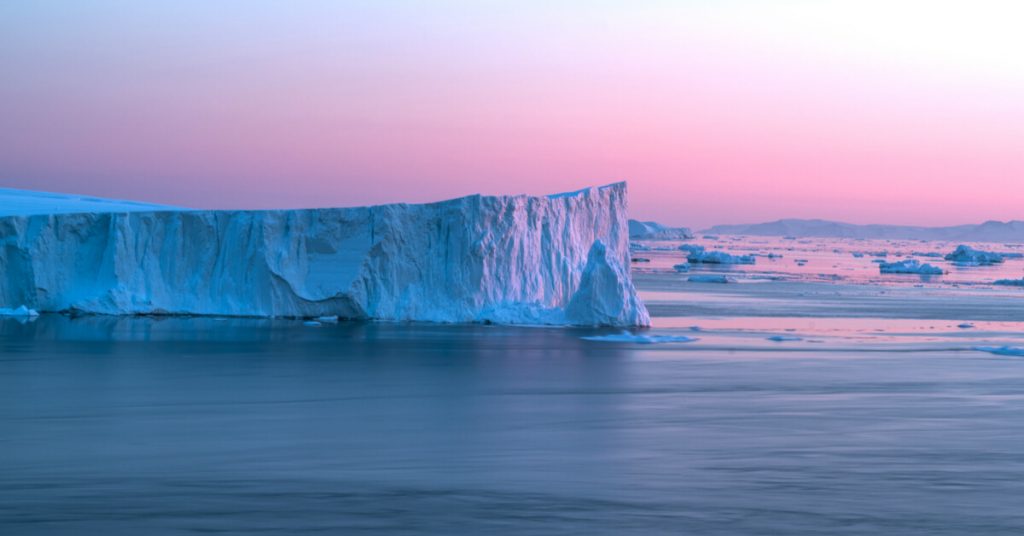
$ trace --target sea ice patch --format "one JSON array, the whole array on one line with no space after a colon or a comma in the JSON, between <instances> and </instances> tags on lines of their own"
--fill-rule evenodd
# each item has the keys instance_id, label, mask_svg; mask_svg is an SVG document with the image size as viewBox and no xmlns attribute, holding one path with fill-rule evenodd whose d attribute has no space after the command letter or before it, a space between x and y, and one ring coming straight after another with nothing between
<instances>
[{"instance_id":1,"label":"sea ice patch","mask_svg":"<svg viewBox=\"0 0 1024 536\"><path fill-rule=\"evenodd\" d=\"M598 336L592 336L582 337L583 340L603 342L618 342L644 344L683 343L695 342L700 339L686 336L666 335L642 334L634 334L627 331L623 331L617 334Z\"/></svg>"},{"instance_id":2,"label":"sea ice patch","mask_svg":"<svg viewBox=\"0 0 1024 536\"><path fill-rule=\"evenodd\" d=\"M713 274L700 274L691 276L687 279L689 282L700 283L710 283L721 284L734 283L735 279L723 275Z\"/></svg>"},{"instance_id":3,"label":"sea ice patch","mask_svg":"<svg viewBox=\"0 0 1024 536\"><path fill-rule=\"evenodd\" d=\"M1002 346L998 347L988 346L979 346L973 348L974 350L994 354L994 355L1007 356L1024 357L1024 347Z\"/></svg>"}]
</instances>

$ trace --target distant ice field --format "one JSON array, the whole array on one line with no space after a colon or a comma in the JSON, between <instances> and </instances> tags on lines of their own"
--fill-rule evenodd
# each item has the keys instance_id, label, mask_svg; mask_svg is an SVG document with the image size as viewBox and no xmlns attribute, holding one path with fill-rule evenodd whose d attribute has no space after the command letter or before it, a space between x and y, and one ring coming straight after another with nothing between
<instances>
[{"instance_id":1,"label":"distant ice field","mask_svg":"<svg viewBox=\"0 0 1024 536\"><path fill-rule=\"evenodd\" d=\"M653 249L633 252L634 258L645 258L651 262L633 263L633 273L666 275L673 272L673 266L686 261L686 253L677 249L682 244L702 246L707 250L717 250L736 255L756 255L756 265L738 265L692 264L689 274L726 273L740 283L769 281L851 283L904 287L931 288L947 288L959 286L990 286L996 279L1019 279L1024 277L1024 258L1013 257L1024 253L1024 244L965 243L981 250L1009 254L1004 263L991 266L962 266L942 259L963 242L904 240L865 240L830 238L791 239L768 237L722 235L716 238L701 238L685 241L633 241ZM946 273L942 275L920 276L909 274L879 274L879 263L899 261L904 259L913 259L942 268Z\"/></svg>"},{"instance_id":2,"label":"distant ice field","mask_svg":"<svg viewBox=\"0 0 1024 536\"><path fill-rule=\"evenodd\" d=\"M1024 274L1024 261L1013 254L1021 252L1021 244L970 244L980 249L1008 254L1003 263L990 266L962 266L942 258L960 243L899 240L805 239L798 240L766 237L725 236L676 242L656 241L642 242L632 256L646 260L632 263L633 278L651 314L654 336L696 336L700 340L674 347L681 351L727 351L812 352L823 357L832 352L862 352L885 351L916 352L954 351L979 352L978 348L999 349L1024 347L1024 288L993 285L996 279L1020 279ZM691 263L685 272L673 267L686 261L687 253L678 249L682 243L736 255L756 255L755 265L724 265ZM892 262L911 257L944 269L944 275L880 274L877 260ZM726 274L728 283L705 283L706 275Z\"/></svg>"}]
</instances>

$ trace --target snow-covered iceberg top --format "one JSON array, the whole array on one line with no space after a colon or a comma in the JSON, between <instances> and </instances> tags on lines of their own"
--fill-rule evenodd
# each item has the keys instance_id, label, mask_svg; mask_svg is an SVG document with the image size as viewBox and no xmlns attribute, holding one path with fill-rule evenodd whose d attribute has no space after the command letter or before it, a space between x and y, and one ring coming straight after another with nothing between
<instances>
[{"instance_id":1,"label":"snow-covered iceberg top","mask_svg":"<svg viewBox=\"0 0 1024 536\"><path fill-rule=\"evenodd\" d=\"M906 260L889 263L884 262L879 264L880 273L885 274L907 274L930 275L941 275L944 273L942 269L930 264L923 264L919 261L915 259Z\"/></svg>"},{"instance_id":2,"label":"snow-covered iceberg top","mask_svg":"<svg viewBox=\"0 0 1024 536\"><path fill-rule=\"evenodd\" d=\"M0 304L22 304L40 311L76 311L107 314L177 314L353 318L392 320L534 324L643 326L649 324L649 316L630 279L625 182L553 196L472 196L430 204L397 204L369 207L258 211L180 211L100 212L0 217Z\"/></svg>"},{"instance_id":3,"label":"snow-covered iceberg top","mask_svg":"<svg viewBox=\"0 0 1024 536\"><path fill-rule=\"evenodd\" d=\"M176 207L131 201L117 200L78 195L14 189L6 188L0 188L0 216L23 215L36 215L82 213L121 212L170 210L183 210Z\"/></svg>"},{"instance_id":4,"label":"snow-covered iceberg top","mask_svg":"<svg viewBox=\"0 0 1024 536\"><path fill-rule=\"evenodd\" d=\"M1004 257L998 253L978 250L966 245L959 245L954 252L946 255L944 259L948 261L952 261L963 266L985 266L1002 263L1004 262Z\"/></svg>"}]
</instances>

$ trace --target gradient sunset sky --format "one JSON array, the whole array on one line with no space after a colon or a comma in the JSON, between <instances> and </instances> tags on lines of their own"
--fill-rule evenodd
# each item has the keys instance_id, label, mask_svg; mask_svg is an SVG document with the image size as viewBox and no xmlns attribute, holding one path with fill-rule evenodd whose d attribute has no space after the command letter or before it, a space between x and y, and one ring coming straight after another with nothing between
<instances>
[{"instance_id":1,"label":"gradient sunset sky","mask_svg":"<svg viewBox=\"0 0 1024 536\"><path fill-rule=\"evenodd\" d=\"M817 217L861 223L951 224L1024 218L1024 3L1015 1L870 0L844 1L412 1L7 1L0 6L0 186L78 193L208 208L339 206L437 200L474 193L549 193L628 179L633 217L697 227L791 217Z\"/></svg>"}]
</instances>

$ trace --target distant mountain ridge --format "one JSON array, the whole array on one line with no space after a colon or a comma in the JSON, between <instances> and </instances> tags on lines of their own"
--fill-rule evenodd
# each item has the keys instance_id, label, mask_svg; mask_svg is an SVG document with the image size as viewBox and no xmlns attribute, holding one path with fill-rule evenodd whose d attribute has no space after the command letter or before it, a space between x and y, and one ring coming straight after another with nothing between
<instances>
[{"instance_id":1,"label":"distant mountain ridge","mask_svg":"<svg viewBox=\"0 0 1024 536\"><path fill-rule=\"evenodd\" d=\"M862 225L817 219L784 219L776 221L756 224L716 225L703 232L721 234L767 236L820 237L830 237L864 239L908 239L986 242L1024 242L1024 221L1016 220L1007 222L989 221L983 223L940 227L889 225L878 224Z\"/></svg>"}]
</instances>

